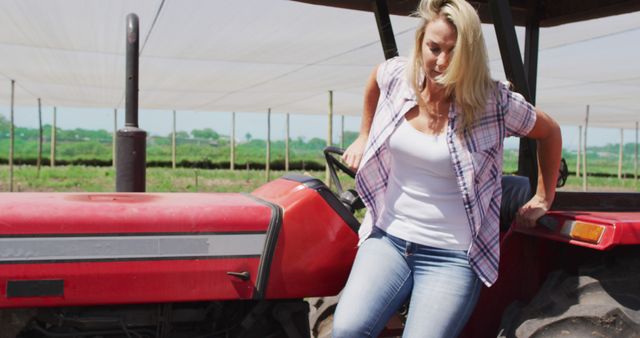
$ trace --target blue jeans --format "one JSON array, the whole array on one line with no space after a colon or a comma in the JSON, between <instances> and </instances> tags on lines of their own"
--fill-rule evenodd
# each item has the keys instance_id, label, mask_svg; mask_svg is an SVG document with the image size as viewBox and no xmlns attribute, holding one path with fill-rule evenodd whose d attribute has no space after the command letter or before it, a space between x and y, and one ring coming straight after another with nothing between
<instances>
[{"instance_id":1,"label":"blue jeans","mask_svg":"<svg viewBox=\"0 0 640 338\"><path fill-rule=\"evenodd\" d=\"M457 337L466 323L476 304L482 283L469 265L466 251L441 249L412 243L390 235L375 227L372 235L360 247L346 285L342 292L334 317L333 330L333 337L338 338L365 337L377 337L389 319L410 297L409 310L402 337Z\"/></svg>"}]
</instances>

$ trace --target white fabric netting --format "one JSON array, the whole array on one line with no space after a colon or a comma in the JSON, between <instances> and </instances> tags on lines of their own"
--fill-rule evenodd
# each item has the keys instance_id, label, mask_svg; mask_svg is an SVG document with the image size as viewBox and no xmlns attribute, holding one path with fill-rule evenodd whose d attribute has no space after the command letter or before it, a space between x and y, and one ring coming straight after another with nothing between
<instances>
[{"instance_id":1,"label":"white fabric netting","mask_svg":"<svg viewBox=\"0 0 640 338\"><path fill-rule=\"evenodd\" d=\"M140 108L218 112L262 112L269 108L276 112L298 114L326 114L328 107L328 90L334 91L334 110L335 114L360 115L363 85L373 66L384 59L373 14L288 1L266 0L227 1L197 0L181 1L141 0L0 0L0 75L6 85L0 85L0 105L8 106L10 98L9 79L16 79L16 105L34 106L41 97L45 106L120 108L124 107L125 59L125 18L128 13L137 13L140 18ZM586 105L590 105L590 125L609 127L628 127L639 118L640 56L640 12L549 28L541 29L537 103L540 107L554 116L562 125L582 124ZM392 22L401 56L409 53L417 20L413 18L392 16ZM490 55L492 71L497 78L505 78L492 26L484 26ZM524 29L518 28L521 46L524 40Z\"/></svg>"}]
</instances>

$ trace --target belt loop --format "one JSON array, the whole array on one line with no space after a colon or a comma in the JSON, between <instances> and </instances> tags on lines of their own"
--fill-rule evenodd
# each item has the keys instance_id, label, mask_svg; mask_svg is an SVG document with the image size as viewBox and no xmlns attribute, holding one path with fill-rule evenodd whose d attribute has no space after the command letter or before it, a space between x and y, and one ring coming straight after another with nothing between
<instances>
[{"instance_id":1,"label":"belt loop","mask_svg":"<svg viewBox=\"0 0 640 338\"><path fill-rule=\"evenodd\" d=\"M415 249L415 247L414 243L407 241L405 241L405 256L411 256L413 253Z\"/></svg>"}]
</instances>

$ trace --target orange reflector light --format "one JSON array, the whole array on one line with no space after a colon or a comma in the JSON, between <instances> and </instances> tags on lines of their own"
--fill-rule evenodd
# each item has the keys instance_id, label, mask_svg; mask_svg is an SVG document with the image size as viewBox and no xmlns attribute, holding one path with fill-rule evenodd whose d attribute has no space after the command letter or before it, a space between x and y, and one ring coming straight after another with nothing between
<instances>
[{"instance_id":1,"label":"orange reflector light","mask_svg":"<svg viewBox=\"0 0 640 338\"><path fill-rule=\"evenodd\" d=\"M605 230L605 226L596 224L579 221L567 221L564 225L562 231L564 233L573 239L591 243L598 244L600 241Z\"/></svg>"}]
</instances>

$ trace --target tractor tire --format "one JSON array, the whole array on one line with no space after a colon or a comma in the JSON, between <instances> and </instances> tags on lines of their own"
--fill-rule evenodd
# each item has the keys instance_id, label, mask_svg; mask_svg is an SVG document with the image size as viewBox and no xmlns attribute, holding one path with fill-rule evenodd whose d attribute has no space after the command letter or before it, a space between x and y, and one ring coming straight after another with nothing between
<instances>
[{"instance_id":1,"label":"tractor tire","mask_svg":"<svg viewBox=\"0 0 640 338\"><path fill-rule=\"evenodd\" d=\"M34 317L36 313L36 309L2 309L0 312L0 338L14 338L26 327L30 320Z\"/></svg>"},{"instance_id":2,"label":"tractor tire","mask_svg":"<svg viewBox=\"0 0 640 338\"><path fill-rule=\"evenodd\" d=\"M532 337L536 338L549 337L618 337L625 338L640 337L640 258L637 254L613 255L608 263L603 262L587 267L580 267L577 275L571 275L563 271L555 271L550 274L536 296L525 306L517 302L509 306L504 312L498 337Z\"/></svg>"},{"instance_id":3,"label":"tractor tire","mask_svg":"<svg viewBox=\"0 0 640 338\"><path fill-rule=\"evenodd\" d=\"M312 338L331 338L332 336L334 315L340 295L336 296L315 298L307 298L310 305L309 320ZM390 338L399 338L405 323L409 305L405 305L391 317L385 328L379 337Z\"/></svg>"},{"instance_id":4,"label":"tractor tire","mask_svg":"<svg viewBox=\"0 0 640 338\"><path fill-rule=\"evenodd\" d=\"M333 327L333 316L338 302L339 296L333 296L331 297L324 297L307 299L310 305L309 321L311 332L311 337L316 338L330 338Z\"/></svg>"}]
</instances>

